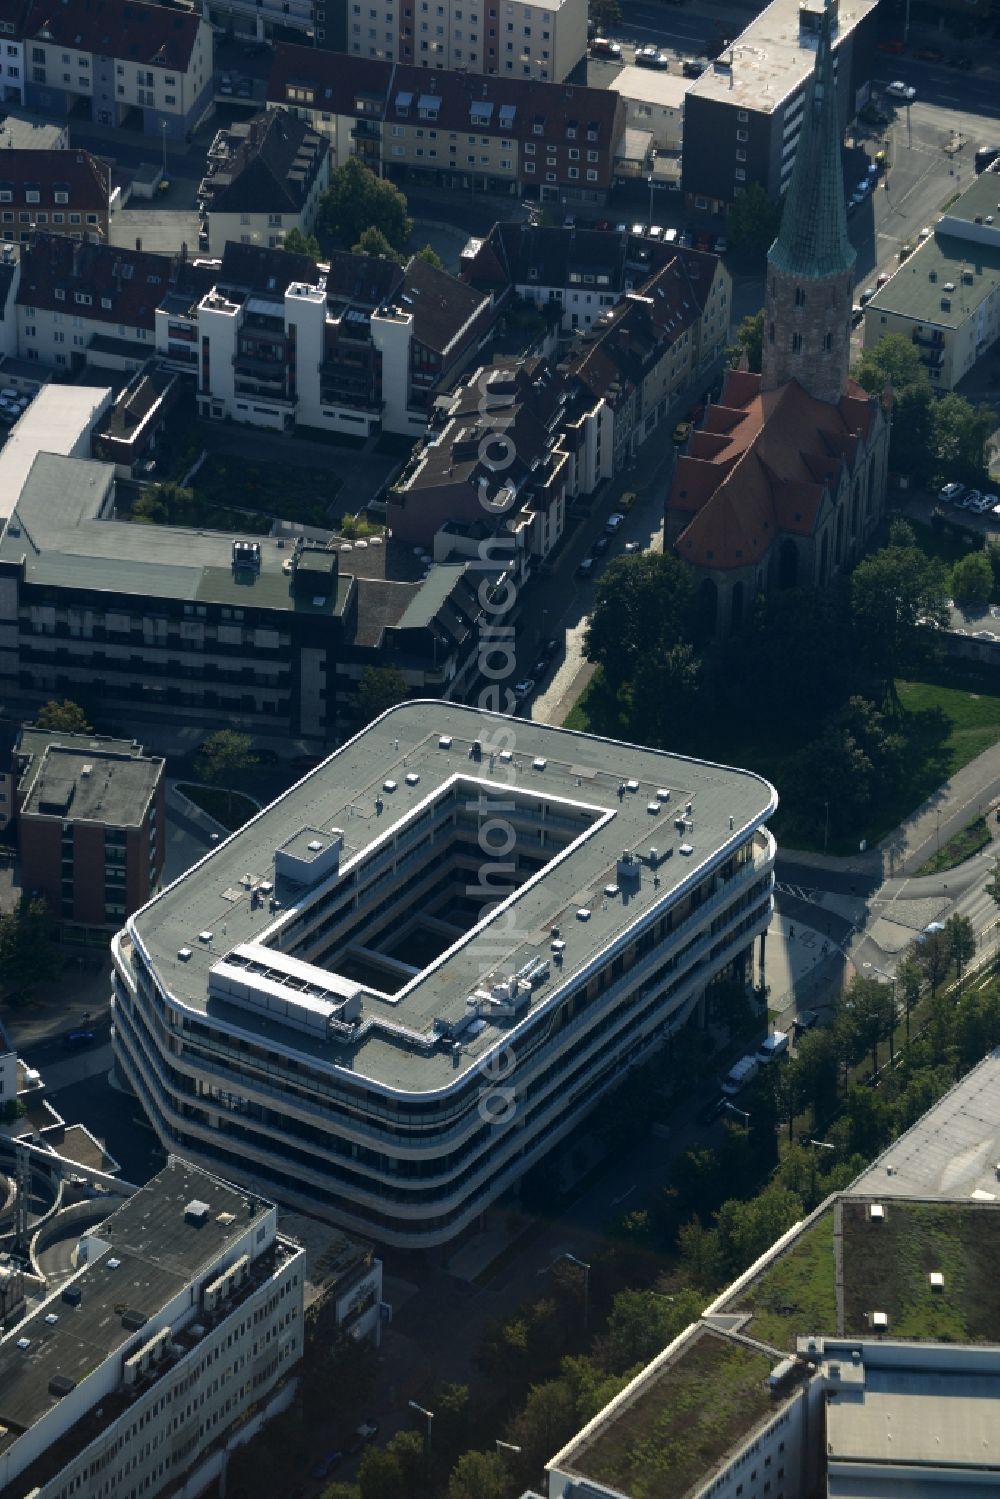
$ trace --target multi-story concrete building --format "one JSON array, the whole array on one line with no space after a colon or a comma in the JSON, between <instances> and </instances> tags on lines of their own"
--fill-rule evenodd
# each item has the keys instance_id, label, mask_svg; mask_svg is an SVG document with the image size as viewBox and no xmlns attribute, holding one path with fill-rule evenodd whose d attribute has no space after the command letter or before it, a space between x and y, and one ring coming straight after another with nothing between
<instances>
[{"instance_id":1,"label":"multi-story concrete building","mask_svg":"<svg viewBox=\"0 0 1000 1499\"><path fill-rule=\"evenodd\" d=\"M326 22L327 0L203 0L202 13L216 30L240 36L253 36L258 42L269 41L276 33L286 37L290 31L302 32L304 42L313 39L320 45L343 45L344 22L342 0L331 3L330 22ZM339 35L339 44L333 39Z\"/></svg>"},{"instance_id":2,"label":"multi-story concrete building","mask_svg":"<svg viewBox=\"0 0 1000 1499\"><path fill-rule=\"evenodd\" d=\"M110 168L85 150L48 150L0 146L0 235L4 240L27 242L38 228L56 235L99 243L107 241L110 194Z\"/></svg>"},{"instance_id":3,"label":"multi-story concrete building","mask_svg":"<svg viewBox=\"0 0 1000 1499\"><path fill-rule=\"evenodd\" d=\"M352 0L347 5L347 50L353 55L432 68L559 82L566 78L587 54L587 0L516 0L422 0L376 0L375 7Z\"/></svg>"},{"instance_id":4,"label":"multi-story concrete building","mask_svg":"<svg viewBox=\"0 0 1000 1499\"><path fill-rule=\"evenodd\" d=\"M314 227L320 197L329 183L329 146L325 138L286 110L261 113L244 122L237 121L217 133L208 154L206 174L198 190L206 205L209 238L208 251L213 257L221 256L228 241L276 248L292 228L308 235Z\"/></svg>"},{"instance_id":5,"label":"multi-story concrete building","mask_svg":"<svg viewBox=\"0 0 1000 1499\"><path fill-rule=\"evenodd\" d=\"M750 183L759 183L776 202L789 185L814 64L825 0L773 0L723 53L687 90L684 103L682 186L688 205L700 211L725 212ZM875 58L877 0L831 0L830 16L836 113L840 133L868 99Z\"/></svg>"},{"instance_id":6,"label":"multi-story concrete building","mask_svg":"<svg viewBox=\"0 0 1000 1499\"><path fill-rule=\"evenodd\" d=\"M1000 176L991 170L981 174L930 230L865 308L864 347L873 348L886 334L899 334L913 342L936 390L949 392L995 344L1000 331Z\"/></svg>"},{"instance_id":7,"label":"multi-story concrete building","mask_svg":"<svg viewBox=\"0 0 1000 1499\"><path fill-rule=\"evenodd\" d=\"M277 1233L275 1207L173 1157L162 1171L80 1241L79 1267L63 1287L0 1339L0 1486L6 1494L44 1499L86 1494L88 1499L201 1492L223 1474L228 1449L247 1439L290 1400L303 1345L304 1249Z\"/></svg>"},{"instance_id":8,"label":"multi-story concrete building","mask_svg":"<svg viewBox=\"0 0 1000 1499\"><path fill-rule=\"evenodd\" d=\"M460 1234L580 1121L625 1072L699 1014L715 980L748 978L754 943L771 920L774 844L764 825L777 804L773 788L756 775L440 702L412 702L385 714L130 920L114 943L114 1055L162 1141L251 1181L269 1182L281 1199L386 1244L418 1248L445 1244Z\"/></svg>"},{"instance_id":9,"label":"multi-story concrete building","mask_svg":"<svg viewBox=\"0 0 1000 1499\"><path fill-rule=\"evenodd\" d=\"M18 842L24 887L43 893L54 917L63 929L119 927L124 919L148 901L159 884L164 858L164 760L145 756L137 742L61 733L27 727L20 734L14 755L18 770Z\"/></svg>"},{"instance_id":10,"label":"multi-story concrete building","mask_svg":"<svg viewBox=\"0 0 1000 1499\"><path fill-rule=\"evenodd\" d=\"M563 85L501 73L494 77L365 59L346 61L332 52L278 44L268 86L268 108L292 108L332 142L334 168L355 153L375 170L407 182L459 190L518 196L545 202L604 203L614 181L615 164L625 127L625 104L614 92L578 85Z\"/></svg>"},{"instance_id":11,"label":"multi-story concrete building","mask_svg":"<svg viewBox=\"0 0 1000 1499\"><path fill-rule=\"evenodd\" d=\"M520 582L531 564L544 560L562 538L565 522L568 459L560 440L561 417L567 390L554 369L543 359L533 358L515 367L501 358L476 370L454 395L447 409L440 411L431 438L419 448L389 493L386 518L394 538L428 548L438 561L459 555L477 557L485 536L503 540L505 566Z\"/></svg>"},{"instance_id":12,"label":"multi-story concrete building","mask_svg":"<svg viewBox=\"0 0 1000 1499\"><path fill-rule=\"evenodd\" d=\"M328 265L318 267L307 257L230 242L217 266L199 266L191 290L171 289L156 311L157 349L171 367L196 374L200 414L284 430L296 425L368 436L379 429L418 436L424 432L435 396L450 385L488 335L495 315L491 299L415 256L405 268L373 257L334 254Z\"/></svg>"},{"instance_id":13,"label":"multi-story concrete building","mask_svg":"<svg viewBox=\"0 0 1000 1499\"><path fill-rule=\"evenodd\" d=\"M158 140L163 136L183 141L213 109L212 58L212 30L205 19L191 11L166 8L138 0L68 0L56 8L31 0L12 24L23 50L24 94L20 102L42 114L59 118L84 109L96 125L115 126L130 122Z\"/></svg>"}]
</instances>

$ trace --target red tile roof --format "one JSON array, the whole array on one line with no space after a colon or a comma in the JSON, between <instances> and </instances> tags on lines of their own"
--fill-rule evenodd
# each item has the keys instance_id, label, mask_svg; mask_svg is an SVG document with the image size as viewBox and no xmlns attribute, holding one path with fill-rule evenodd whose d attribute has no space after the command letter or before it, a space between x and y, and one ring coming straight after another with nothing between
<instances>
[{"instance_id":1,"label":"red tile roof","mask_svg":"<svg viewBox=\"0 0 1000 1499\"><path fill-rule=\"evenodd\" d=\"M684 525L673 546L679 556L693 565L716 570L738 569L760 561L780 534L812 535L827 486L835 483L844 463L853 468L870 435L873 416L870 398L852 381L837 406L814 399L795 380L770 392L760 392L761 376L733 369L728 373L720 401L706 412L705 429L693 433L688 452L677 459L666 510Z\"/></svg>"},{"instance_id":2,"label":"red tile roof","mask_svg":"<svg viewBox=\"0 0 1000 1499\"><path fill-rule=\"evenodd\" d=\"M154 330L155 311L170 286L177 264L171 257L109 246L77 242L65 236L36 233L31 242L21 248L21 277L17 298L18 304L62 311L98 322Z\"/></svg>"},{"instance_id":3,"label":"red tile roof","mask_svg":"<svg viewBox=\"0 0 1000 1499\"><path fill-rule=\"evenodd\" d=\"M62 206L56 203L55 191L65 192L69 198L65 206L73 210L107 212L110 187L110 168L84 150L43 150L10 148L0 152L0 191L11 192L12 198L2 200L16 208L40 209L44 211ZM27 202L26 191L37 191L38 199Z\"/></svg>"}]
</instances>

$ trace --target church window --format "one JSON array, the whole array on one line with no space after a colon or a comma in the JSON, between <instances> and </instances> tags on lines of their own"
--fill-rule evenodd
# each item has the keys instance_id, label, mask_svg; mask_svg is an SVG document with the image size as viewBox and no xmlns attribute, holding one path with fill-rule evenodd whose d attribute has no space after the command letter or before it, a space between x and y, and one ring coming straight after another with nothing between
<instances>
[{"instance_id":1,"label":"church window","mask_svg":"<svg viewBox=\"0 0 1000 1499\"><path fill-rule=\"evenodd\" d=\"M832 332L827 331L824 337L824 350L829 351L832 347Z\"/></svg>"},{"instance_id":2,"label":"church window","mask_svg":"<svg viewBox=\"0 0 1000 1499\"><path fill-rule=\"evenodd\" d=\"M800 352L802 345L802 336L798 333L793 333L791 340L792 352Z\"/></svg>"},{"instance_id":3,"label":"church window","mask_svg":"<svg viewBox=\"0 0 1000 1499\"><path fill-rule=\"evenodd\" d=\"M805 302L805 297L803 289L799 287L796 287L795 292L795 305L799 307L803 306Z\"/></svg>"}]
</instances>

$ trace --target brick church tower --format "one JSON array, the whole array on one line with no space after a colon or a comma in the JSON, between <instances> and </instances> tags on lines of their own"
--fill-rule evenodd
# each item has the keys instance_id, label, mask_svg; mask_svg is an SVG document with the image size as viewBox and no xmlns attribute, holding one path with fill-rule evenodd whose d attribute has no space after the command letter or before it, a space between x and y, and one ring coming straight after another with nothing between
<instances>
[{"instance_id":1,"label":"brick church tower","mask_svg":"<svg viewBox=\"0 0 1000 1499\"><path fill-rule=\"evenodd\" d=\"M841 160L841 135L831 52L831 8L828 0L820 28L811 95L806 106L779 233L768 255L762 366L762 390L775 389L794 377L811 396L835 404L845 390L848 376L855 251L848 238Z\"/></svg>"}]
</instances>

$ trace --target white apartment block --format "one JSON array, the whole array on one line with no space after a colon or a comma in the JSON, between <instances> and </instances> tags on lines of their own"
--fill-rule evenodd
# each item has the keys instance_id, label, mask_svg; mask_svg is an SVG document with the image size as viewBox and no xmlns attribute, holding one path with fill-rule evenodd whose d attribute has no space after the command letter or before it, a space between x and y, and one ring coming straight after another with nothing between
<instances>
[{"instance_id":1,"label":"white apartment block","mask_svg":"<svg viewBox=\"0 0 1000 1499\"><path fill-rule=\"evenodd\" d=\"M302 1353L305 1250L277 1232L275 1207L172 1156L162 1171L80 1241L79 1267L70 1279L0 1341L0 1489L12 1499L133 1499L165 1493L198 1494L221 1476L229 1447L246 1440L292 1397L296 1367Z\"/></svg>"},{"instance_id":2,"label":"white apartment block","mask_svg":"<svg viewBox=\"0 0 1000 1499\"><path fill-rule=\"evenodd\" d=\"M587 0L537 0L529 5L507 0L373 0L350 0L347 10L347 49L351 55L427 67L561 82L587 54Z\"/></svg>"},{"instance_id":3,"label":"white apartment block","mask_svg":"<svg viewBox=\"0 0 1000 1499\"><path fill-rule=\"evenodd\" d=\"M426 1249L455 1239L583 1118L628 1070L705 1012L705 993L718 978L748 979L755 942L771 921L775 845L765 826L777 803L774 789L757 775L439 701L413 701L380 717L134 916L114 941L114 1056L162 1143L244 1180L267 1185L281 1200L383 1244Z\"/></svg>"}]
</instances>

